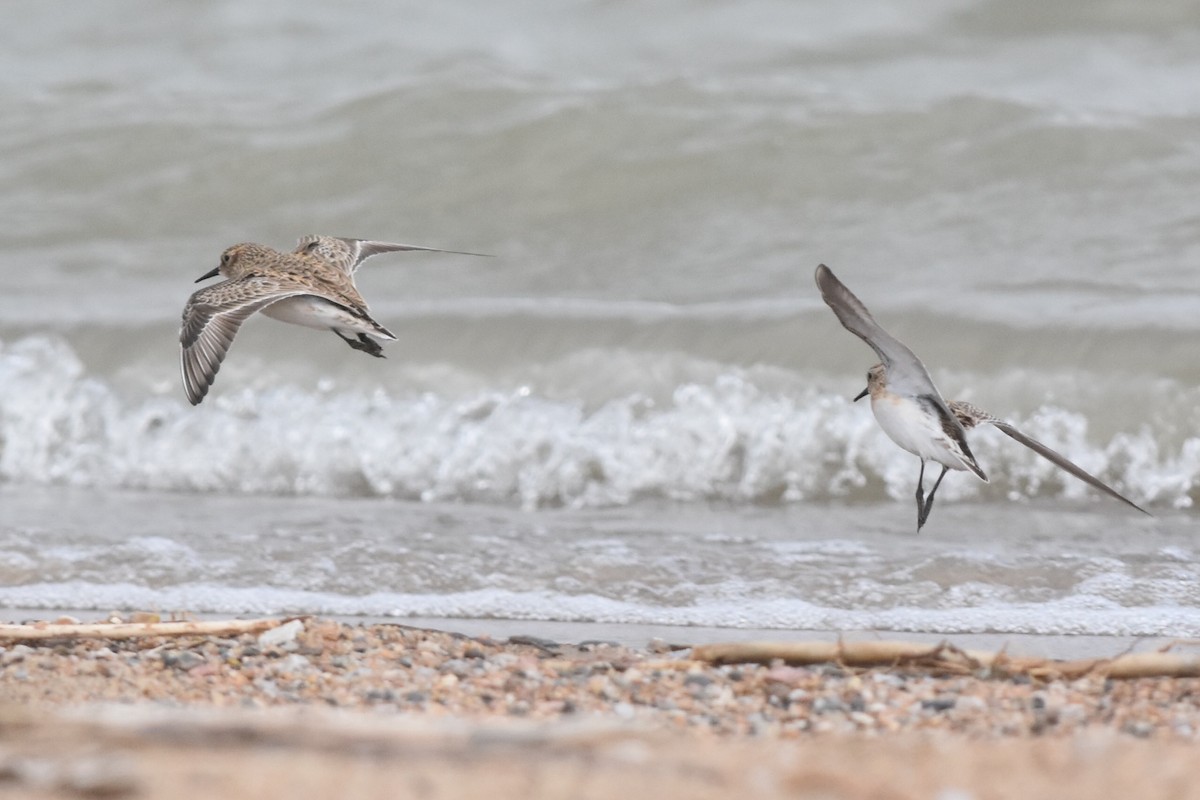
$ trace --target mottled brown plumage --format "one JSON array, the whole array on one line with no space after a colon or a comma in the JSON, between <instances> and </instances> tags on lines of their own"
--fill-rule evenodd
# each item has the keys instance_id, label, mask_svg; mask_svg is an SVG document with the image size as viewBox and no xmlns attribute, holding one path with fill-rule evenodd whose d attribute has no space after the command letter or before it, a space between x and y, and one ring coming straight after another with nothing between
<instances>
[{"instance_id":1,"label":"mottled brown plumage","mask_svg":"<svg viewBox=\"0 0 1200 800\"><path fill-rule=\"evenodd\" d=\"M378 339L395 340L396 336L372 318L366 302L355 286L353 275L363 260L379 253L413 250L455 252L401 244L323 236L305 236L295 250L288 254L260 244L245 243L232 246L222 254L220 264L197 281L221 275L227 280L194 292L184 307L180 332L182 377L186 393L191 404L199 404L208 391L241 324L257 311L279 320L308 327L331 330L353 348L377 357L384 357Z\"/></svg>"}]
</instances>

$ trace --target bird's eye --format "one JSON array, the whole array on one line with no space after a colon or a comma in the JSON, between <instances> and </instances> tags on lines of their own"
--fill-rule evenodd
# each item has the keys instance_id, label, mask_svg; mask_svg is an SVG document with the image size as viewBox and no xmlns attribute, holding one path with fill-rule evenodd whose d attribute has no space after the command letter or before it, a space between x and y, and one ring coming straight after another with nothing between
<instances>
[{"instance_id":1,"label":"bird's eye","mask_svg":"<svg viewBox=\"0 0 1200 800\"><path fill-rule=\"evenodd\" d=\"M230 262L231 258L230 254L227 252L222 254L221 261L222 265L226 265Z\"/></svg>"}]
</instances>

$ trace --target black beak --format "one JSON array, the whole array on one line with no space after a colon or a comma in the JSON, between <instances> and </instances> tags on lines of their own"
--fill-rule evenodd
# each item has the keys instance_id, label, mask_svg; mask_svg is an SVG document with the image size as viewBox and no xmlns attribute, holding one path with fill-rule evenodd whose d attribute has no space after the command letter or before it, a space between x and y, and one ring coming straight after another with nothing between
<instances>
[{"instance_id":1,"label":"black beak","mask_svg":"<svg viewBox=\"0 0 1200 800\"><path fill-rule=\"evenodd\" d=\"M219 274L219 267L213 269L196 280L195 283L198 283L205 280L215 277Z\"/></svg>"},{"instance_id":2,"label":"black beak","mask_svg":"<svg viewBox=\"0 0 1200 800\"><path fill-rule=\"evenodd\" d=\"M859 394L853 398L853 401L856 402L866 396L870 393L870 387L866 388Z\"/></svg>"}]
</instances>

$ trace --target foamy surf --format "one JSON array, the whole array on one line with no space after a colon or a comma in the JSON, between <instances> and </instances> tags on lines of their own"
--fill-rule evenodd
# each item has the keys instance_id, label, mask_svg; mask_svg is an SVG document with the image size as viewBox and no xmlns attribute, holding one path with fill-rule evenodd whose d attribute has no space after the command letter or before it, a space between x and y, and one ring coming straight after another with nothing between
<instances>
[{"instance_id":1,"label":"foamy surf","mask_svg":"<svg viewBox=\"0 0 1200 800\"><path fill-rule=\"evenodd\" d=\"M766 504L841 499L852 503L910 496L915 462L880 435L867 409L816 386L789 392L759 386L745 371L730 369L707 382L679 383L659 401L638 392L618 396L595 407L542 395L528 388L474 391L458 396L388 390L321 391L286 385L265 389L225 389L197 410L174 396L126 397L100 376L90 376L68 343L56 337L33 336L0 346L0 478L20 483L210 493L321 495L509 504L528 509L547 507L596 508L627 505L648 499ZM1087 418L1077 412L1047 404L1018 422L1023 429L1151 508L1190 507L1200 486L1200 438L1142 424L1100 442L1090 435ZM994 432L972 434L972 445L993 481L947 480L942 497L955 500L1058 497L1071 501L1106 502L1041 458Z\"/></svg>"},{"instance_id":2,"label":"foamy surf","mask_svg":"<svg viewBox=\"0 0 1200 800\"><path fill-rule=\"evenodd\" d=\"M549 592L517 592L493 589L443 594L404 595L382 592L353 597L282 589L247 589L203 584L157 589L129 584L34 584L0 590L0 607L34 609L84 608L100 611L129 608L172 610L229 615L258 614L310 614L392 618L489 619L781 630L860 631L865 630L923 632L949 634L976 633L1073 636L1163 637L1200 638L1200 618L1192 608L1170 605L1126 608L1100 597L1075 597L1045 603L997 604L976 608L940 609L901 607L870 611L823 607L791 598L700 602L687 607L657 607L592 595L567 595Z\"/></svg>"}]
</instances>

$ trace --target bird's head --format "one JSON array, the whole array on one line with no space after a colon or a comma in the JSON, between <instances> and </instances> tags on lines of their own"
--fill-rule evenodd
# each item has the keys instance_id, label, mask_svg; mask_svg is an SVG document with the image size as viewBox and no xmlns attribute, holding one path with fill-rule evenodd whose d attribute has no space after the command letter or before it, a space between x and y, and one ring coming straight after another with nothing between
<instances>
[{"instance_id":1,"label":"bird's head","mask_svg":"<svg viewBox=\"0 0 1200 800\"><path fill-rule=\"evenodd\" d=\"M867 377L867 387L853 399L856 402L869 394L874 394L883 389L886 385L886 369L882 362L873 366L868 370Z\"/></svg>"},{"instance_id":2,"label":"bird's head","mask_svg":"<svg viewBox=\"0 0 1200 800\"><path fill-rule=\"evenodd\" d=\"M234 279L243 277L264 255L268 255L271 251L264 246L252 243L241 243L228 248L222 253L219 265L197 279L196 283L221 275L227 278Z\"/></svg>"}]
</instances>

